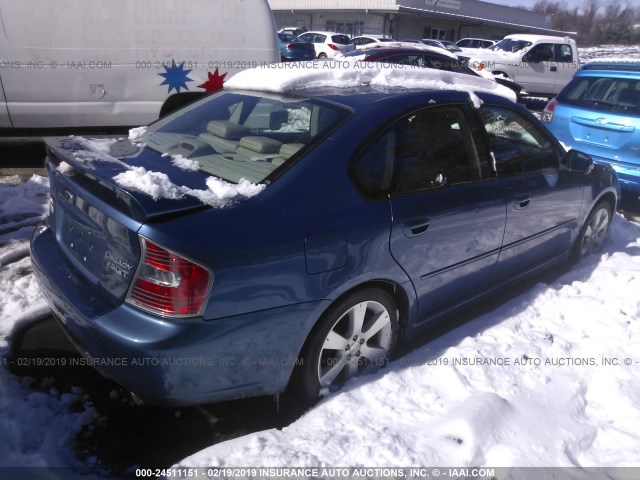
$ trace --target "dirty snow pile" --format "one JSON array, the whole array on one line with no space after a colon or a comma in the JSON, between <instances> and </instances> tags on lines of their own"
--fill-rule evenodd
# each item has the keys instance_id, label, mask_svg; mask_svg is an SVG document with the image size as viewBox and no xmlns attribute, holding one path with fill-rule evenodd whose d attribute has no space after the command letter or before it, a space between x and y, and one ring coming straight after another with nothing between
<instances>
[{"instance_id":1,"label":"dirty snow pile","mask_svg":"<svg viewBox=\"0 0 640 480\"><path fill-rule=\"evenodd\" d=\"M496 309L391 363L387 369L376 374L351 380L344 390L331 395L297 421L282 430L268 430L215 445L179 462L179 466L366 467L453 466L458 467L640 466L640 294L640 226L616 215L603 253L586 259L550 284L540 284Z\"/></svg>"},{"instance_id":2,"label":"dirty snow pile","mask_svg":"<svg viewBox=\"0 0 640 480\"><path fill-rule=\"evenodd\" d=\"M2 444L0 448L0 467L82 467L71 448L77 433L95 421L96 413L89 400L80 389L75 388L70 392L62 393L51 387L48 391L36 391L30 388L28 378L20 381L10 374L6 367L10 344L17 330L50 313L33 276L29 252L29 240L34 228L48 212L49 198L49 186L47 178L35 175L24 183L17 177L0 178L0 437Z\"/></svg>"}]
</instances>

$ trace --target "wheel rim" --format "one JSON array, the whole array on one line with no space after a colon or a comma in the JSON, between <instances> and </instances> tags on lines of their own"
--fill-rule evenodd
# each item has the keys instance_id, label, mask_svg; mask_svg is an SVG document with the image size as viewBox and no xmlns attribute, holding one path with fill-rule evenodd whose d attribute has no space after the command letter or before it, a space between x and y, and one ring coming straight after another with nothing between
<instances>
[{"instance_id":1,"label":"wheel rim","mask_svg":"<svg viewBox=\"0 0 640 480\"><path fill-rule=\"evenodd\" d=\"M338 386L368 367L376 368L382 365L386 359L392 336L392 321L389 313L383 305L374 301L365 301L355 305L348 310L334 323L325 340L321 349L318 364L318 379L321 388L327 388L333 385Z\"/></svg>"},{"instance_id":2,"label":"wheel rim","mask_svg":"<svg viewBox=\"0 0 640 480\"><path fill-rule=\"evenodd\" d=\"M595 213L586 227L581 248L581 257L585 257L591 253L602 249L605 240L609 222L609 211L605 208L601 208L595 212Z\"/></svg>"}]
</instances>

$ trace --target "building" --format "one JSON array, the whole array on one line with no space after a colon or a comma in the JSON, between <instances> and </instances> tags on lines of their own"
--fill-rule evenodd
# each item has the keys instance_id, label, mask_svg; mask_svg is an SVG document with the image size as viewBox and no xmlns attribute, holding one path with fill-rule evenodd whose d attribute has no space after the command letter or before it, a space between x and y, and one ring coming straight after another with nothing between
<instances>
[{"instance_id":1,"label":"building","mask_svg":"<svg viewBox=\"0 0 640 480\"><path fill-rule=\"evenodd\" d=\"M303 27L309 30L329 30L354 36L363 35L381 35L399 39L437 38L455 41L465 37L478 37L498 40L511 33L529 33L559 35L575 35L575 32L551 30L552 15L532 12L525 9L503 6L478 0L269 0L278 28L287 27Z\"/></svg>"}]
</instances>

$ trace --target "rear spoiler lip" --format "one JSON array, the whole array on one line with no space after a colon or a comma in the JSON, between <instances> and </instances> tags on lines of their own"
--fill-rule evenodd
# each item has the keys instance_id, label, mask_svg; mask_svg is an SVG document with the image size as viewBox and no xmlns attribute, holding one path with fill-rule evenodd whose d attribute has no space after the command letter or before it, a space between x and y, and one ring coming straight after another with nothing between
<instances>
[{"instance_id":1,"label":"rear spoiler lip","mask_svg":"<svg viewBox=\"0 0 640 480\"><path fill-rule=\"evenodd\" d=\"M47 150L45 165L50 175L61 175L65 174L58 168L63 161L73 169L73 174L78 174L106 189L127 205L128 209L127 213L132 219L141 223L159 220L188 212L211 208L194 198L186 198L178 200L163 199L155 200L145 193L123 188L114 181L113 177L119 173L127 170L124 166L119 166L120 161L114 158L114 163L108 163L98 166L94 165L90 166L73 157L72 151L64 147L64 142L69 142L70 137L45 137L44 140Z\"/></svg>"}]
</instances>

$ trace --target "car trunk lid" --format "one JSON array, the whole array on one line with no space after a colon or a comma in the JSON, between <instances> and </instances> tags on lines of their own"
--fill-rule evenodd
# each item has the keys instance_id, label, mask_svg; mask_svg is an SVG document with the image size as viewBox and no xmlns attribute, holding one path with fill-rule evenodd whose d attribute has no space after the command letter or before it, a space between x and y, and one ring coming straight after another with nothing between
<instances>
[{"instance_id":1,"label":"car trunk lid","mask_svg":"<svg viewBox=\"0 0 640 480\"><path fill-rule=\"evenodd\" d=\"M196 198L188 195L172 194L171 185L189 188L206 188L204 176L198 172L183 171L153 151L139 151L135 160L109 155L118 141L113 139L102 139L92 142L76 137L45 139L48 151L47 164L50 179L51 211L49 222L59 247L73 268L107 300L119 305L124 300L136 270L140 255L140 243L137 232L143 223L208 207ZM154 199L152 187L146 192L122 186L121 175L150 173L144 165L153 166L156 177L162 179L153 187L160 190ZM119 145L118 150L133 150L133 146ZM140 178L141 189L145 189L145 179Z\"/></svg>"},{"instance_id":2,"label":"car trunk lid","mask_svg":"<svg viewBox=\"0 0 640 480\"><path fill-rule=\"evenodd\" d=\"M607 148L616 149L622 148L633 139L636 128L627 118L596 115L575 115L570 118L571 133L574 138L579 141Z\"/></svg>"}]
</instances>

